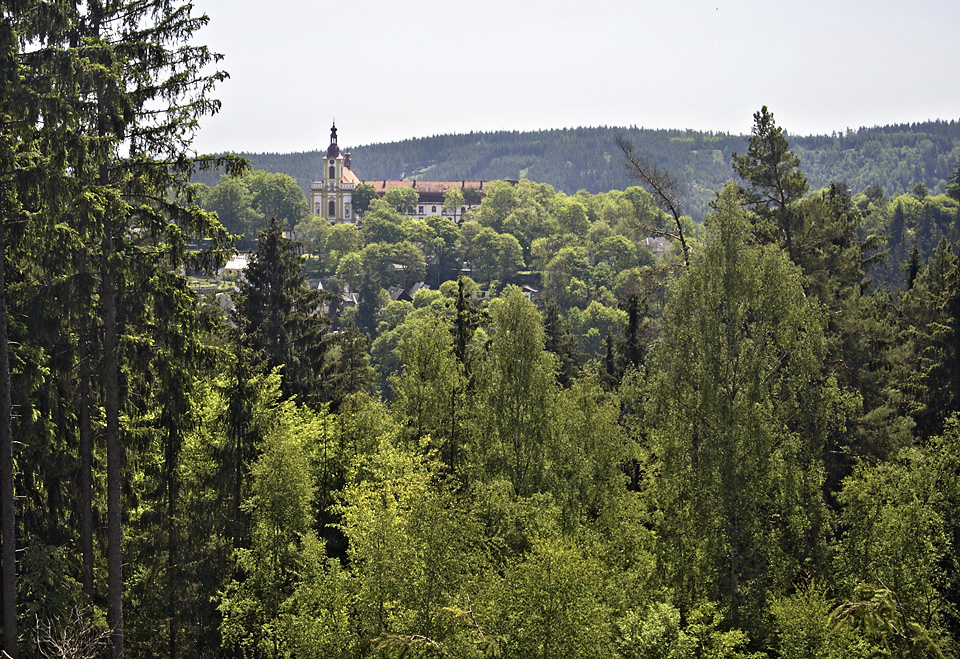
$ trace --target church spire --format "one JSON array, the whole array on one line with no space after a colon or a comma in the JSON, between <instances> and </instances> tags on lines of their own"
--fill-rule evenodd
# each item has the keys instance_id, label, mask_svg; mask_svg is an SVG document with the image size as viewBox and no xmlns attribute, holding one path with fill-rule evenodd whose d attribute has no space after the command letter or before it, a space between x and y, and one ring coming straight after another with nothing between
<instances>
[{"instance_id":1,"label":"church spire","mask_svg":"<svg viewBox=\"0 0 960 659\"><path fill-rule=\"evenodd\" d=\"M340 154L340 150L337 143L337 130L336 126L334 122L331 128L331 141L326 154L326 158L337 158Z\"/></svg>"}]
</instances>

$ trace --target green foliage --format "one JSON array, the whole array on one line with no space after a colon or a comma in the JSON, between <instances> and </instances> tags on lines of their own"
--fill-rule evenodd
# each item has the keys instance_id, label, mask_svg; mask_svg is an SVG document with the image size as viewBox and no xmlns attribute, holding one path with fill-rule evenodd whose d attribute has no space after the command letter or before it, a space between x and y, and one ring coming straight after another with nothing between
<instances>
[{"instance_id":1,"label":"green foliage","mask_svg":"<svg viewBox=\"0 0 960 659\"><path fill-rule=\"evenodd\" d=\"M646 424L657 477L653 485L665 563L671 570L668 580L687 603L700 598L710 598L729 608L733 625L757 630L767 593L780 594L809 566L821 564L828 519L822 496L822 449L827 422L824 409L833 395L831 384L822 377L823 341L821 318L805 297L798 271L778 248L749 245L749 225L736 191L729 187L721 195L702 251L679 281L665 311L665 338L655 351Z\"/></svg>"},{"instance_id":2,"label":"green foliage","mask_svg":"<svg viewBox=\"0 0 960 659\"><path fill-rule=\"evenodd\" d=\"M284 237L278 220L272 218L269 228L260 234L257 253L248 266L236 297L238 322L244 334L243 340L271 367L284 366L284 393L314 403L328 399L321 390L321 376L326 348L325 336L328 322L319 312L322 296L319 291L308 289L301 274L301 264L292 241Z\"/></svg>"},{"instance_id":3,"label":"green foliage","mask_svg":"<svg viewBox=\"0 0 960 659\"><path fill-rule=\"evenodd\" d=\"M517 287L510 287L490 306L491 326L491 341L488 356L478 377L478 394L483 415L476 420L482 424L483 432L477 434L472 451L487 477L501 477L507 479L518 494L525 495L537 491L542 485L546 464L550 412L556 392L554 371L556 362L544 349L544 333L539 313Z\"/></svg>"},{"instance_id":4,"label":"green foliage","mask_svg":"<svg viewBox=\"0 0 960 659\"><path fill-rule=\"evenodd\" d=\"M288 620L281 614L284 603L293 593L302 566L305 538L312 538L311 519L314 481L302 432L298 432L297 415L289 401L280 414L280 423L265 439L261 455L251 468L251 491L243 506L252 517L251 548L237 550L236 560L239 578L228 584L220 599L219 609L222 615L221 632L225 645L246 654L279 656L287 653ZM316 550L312 550L312 558L316 561Z\"/></svg>"},{"instance_id":5,"label":"green foliage","mask_svg":"<svg viewBox=\"0 0 960 659\"><path fill-rule=\"evenodd\" d=\"M863 463L845 482L839 499L843 505L841 521L846 530L840 543L838 564L847 585L847 592L857 592L843 617L863 618L870 608L862 601L877 598L877 608L894 604L903 624L890 620L890 625L918 625L927 633L936 634L953 615L953 604L945 601L944 594L953 591L957 576L953 545L957 531L957 505L960 489L957 443L960 435L955 416L942 436L932 439L926 446L902 450L898 459L872 466ZM877 615L889 615L878 610Z\"/></svg>"},{"instance_id":6,"label":"green foliage","mask_svg":"<svg viewBox=\"0 0 960 659\"><path fill-rule=\"evenodd\" d=\"M391 379L396 411L405 422L411 437L411 446L428 446L436 452L451 473L455 474L462 459L463 428L462 430L465 387L463 365L455 356L453 326L448 319L429 314L409 314L398 330L400 337L395 351L403 371Z\"/></svg>"},{"instance_id":7,"label":"green foliage","mask_svg":"<svg viewBox=\"0 0 960 659\"><path fill-rule=\"evenodd\" d=\"M790 141L764 109L750 138L643 130L692 190L696 217L715 198L706 228L679 217L692 257L684 269L677 246L657 242L668 218L640 187L594 193L524 180L485 182L482 203L459 225L445 217L410 220L411 188L380 201L370 185L355 190L363 228L303 217L303 196L290 179L255 171L208 189L186 186L176 121L168 145L125 113L142 111L107 65L133 55L90 32L76 35L84 45L61 61L40 29L14 40L4 8L0 51L5 276L16 458L18 596L24 636L77 628L76 638L104 629L105 575L112 608L122 593L129 651L138 655L337 656L761 657L955 656L960 585L955 550L960 535L956 401L956 181L923 180L955 149L952 125L924 125L918 170L910 136L877 131ZM539 133L540 144L505 154L518 135L468 136L474 172L487 157L511 179L560 159L565 181L615 181L621 164L599 129ZM229 236L195 200L248 234L273 216L239 291L235 316L191 292L179 268L214 269L226 254ZM875 185L859 195L822 177L862 146L880 163L894 152L914 169L888 196ZM123 580L95 524L110 482L109 511L122 513ZM314 258L311 268L337 296L308 291L295 245L282 234L284 219ZM178 163L171 171L156 161L102 156L122 142L131 126L131 143ZM703 182L729 173L729 152L748 147L734 162L747 189ZM386 288L434 281L410 302L391 302ZM448 193L445 209L481 201L476 189ZM454 163L458 138L438 137L418 146L444 145ZM49 639L32 637L23 654L47 651ZM575 157L550 144L551 135L579 148ZM328 304L341 326L329 333L323 315ZM885 234L891 266L877 266ZM818 190L808 195L800 156ZM895 293L903 260L908 292ZM89 610L75 625L64 615ZM53 2L44 11L77 9Z\"/></svg>"},{"instance_id":8,"label":"green foliage","mask_svg":"<svg viewBox=\"0 0 960 659\"><path fill-rule=\"evenodd\" d=\"M497 598L502 604L500 626L507 650L519 656L597 658L610 656L612 648L612 631L608 606L604 600L602 567L596 559L576 547L569 547L549 539L540 539L525 559L510 568L504 576Z\"/></svg>"},{"instance_id":9,"label":"green foliage","mask_svg":"<svg viewBox=\"0 0 960 659\"><path fill-rule=\"evenodd\" d=\"M454 493L437 480L437 465L433 460L398 447L391 436L384 436L375 454L355 464L352 481L343 490L338 510L342 516L341 526L349 541L349 554L357 591L359 619L365 637L386 639L388 635L419 635L442 641L453 632L452 621L443 609L460 601L463 593L476 586L472 573L479 568L477 550L477 528Z\"/></svg>"},{"instance_id":10,"label":"green foliage","mask_svg":"<svg viewBox=\"0 0 960 659\"><path fill-rule=\"evenodd\" d=\"M919 405L915 413L919 431L925 436L941 432L945 418L960 408L957 392L960 388L960 377L955 366L960 355L960 267L953 249L944 236L940 242L927 266L920 270L913 285L903 298L903 311L905 335L917 364L911 388Z\"/></svg>"},{"instance_id":11,"label":"green foliage","mask_svg":"<svg viewBox=\"0 0 960 659\"><path fill-rule=\"evenodd\" d=\"M630 610L620 623L617 642L618 650L625 659L652 659L661 657L669 659L762 659L768 655L748 651L749 638L742 630L722 631L723 619L714 603L706 602L699 605L688 617L686 624L682 624L680 611L667 602L657 602L649 607L643 614Z\"/></svg>"},{"instance_id":12,"label":"green foliage","mask_svg":"<svg viewBox=\"0 0 960 659\"><path fill-rule=\"evenodd\" d=\"M216 212L222 224L232 233L245 236L249 239L254 238L260 230L265 228L271 219L277 219L283 227L290 229L295 227L308 216L308 205L306 197L293 178L285 174L255 170L238 177L222 177L219 183L202 197L203 207L210 211Z\"/></svg>"},{"instance_id":13,"label":"green foliage","mask_svg":"<svg viewBox=\"0 0 960 659\"><path fill-rule=\"evenodd\" d=\"M887 588L874 589L868 586L859 586L853 595L858 599L839 605L831 615L831 622L837 628L851 631L866 640L867 648L861 648L860 656L875 657L930 658L941 659L945 656L923 626L908 619L900 607L895 594Z\"/></svg>"},{"instance_id":14,"label":"green foliage","mask_svg":"<svg viewBox=\"0 0 960 659\"><path fill-rule=\"evenodd\" d=\"M827 597L822 588L814 584L803 587L793 594L774 599L771 605L779 656L785 659L838 659L849 656L865 656L865 648L854 638L832 623L831 614L836 604Z\"/></svg>"},{"instance_id":15,"label":"green foliage","mask_svg":"<svg viewBox=\"0 0 960 659\"><path fill-rule=\"evenodd\" d=\"M379 196L374 186L368 184L360 183L355 188L351 196L355 211L362 217L366 212L374 200Z\"/></svg>"},{"instance_id":16,"label":"green foliage","mask_svg":"<svg viewBox=\"0 0 960 659\"><path fill-rule=\"evenodd\" d=\"M414 188L402 187L395 187L388 190L383 197L384 202L398 212L408 214L413 212L416 208L420 196Z\"/></svg>"}]
</instances>

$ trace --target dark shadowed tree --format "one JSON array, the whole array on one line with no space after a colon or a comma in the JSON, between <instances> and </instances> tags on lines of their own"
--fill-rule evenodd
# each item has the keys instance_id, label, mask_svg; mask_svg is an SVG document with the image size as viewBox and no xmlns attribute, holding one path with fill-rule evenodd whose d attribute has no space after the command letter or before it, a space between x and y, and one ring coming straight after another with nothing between
<instances>
[{"instance_id":1,"label":"dark shadowed tree","mask_svg":"<svg viewBox=\"0 0 960 659\"><path fill-rule=\"evenodd\" d=\"M267 229L259 234L257 254L249 263L236 300L238 322L244 333L244 340L271 368L283 366L283 391L286 396L296 396L304 402L317 403L321 398L321 384L328 322L321 312L325 297L321 291L309 289L301 273L301 260L293 242L284 236L280 222L273 218Z\"/></svg>"}]
</instances>

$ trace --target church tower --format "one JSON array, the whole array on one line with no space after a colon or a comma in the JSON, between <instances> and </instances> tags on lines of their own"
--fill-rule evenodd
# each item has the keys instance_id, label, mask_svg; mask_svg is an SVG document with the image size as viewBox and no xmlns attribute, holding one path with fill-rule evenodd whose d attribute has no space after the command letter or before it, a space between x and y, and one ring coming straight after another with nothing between
<instances>
[{"instance_id":1,"label":"church tower","mask_svg":"<svg viewBox=\"0 0 960 659\"><path fill-rule=\"evenodd\" d=\"M311 189L311 207L314 215L328 219L332 224L356 221L352 206L352 192L359 181L350 169L349 152L342 153L338 145L337 130L335 123L331 128L330 142L322 161L322 180L313 182Z\"/></svg>"}]
</instances>

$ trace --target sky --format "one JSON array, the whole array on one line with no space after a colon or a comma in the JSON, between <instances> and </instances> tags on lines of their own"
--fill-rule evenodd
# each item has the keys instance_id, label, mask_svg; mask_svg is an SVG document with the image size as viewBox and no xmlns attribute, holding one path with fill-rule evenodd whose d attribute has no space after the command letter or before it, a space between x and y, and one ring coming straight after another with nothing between
<instances>
[{"instance_id":1,"label":"sky","mask_svg":"<svg viewBox=\"0 0 960 659\"><path fill-rule=\"evenodd\" d=\"M827 134L876 125L960 119L960 3L955 0L834 0L830 1L740 0L596 0L592 3L563 0L337 0L194 0L195 11L211 18L196 38L225 56L220 64L231 76L215 90L223 106L217 115L203 119L193 146L200 152L300 152L326 148L332 121L336 121L341 147L473 131L530 130L587 126L631 126L749 134L754 113L765 104L790 135Z\"/></svg>"}]
</instances>

